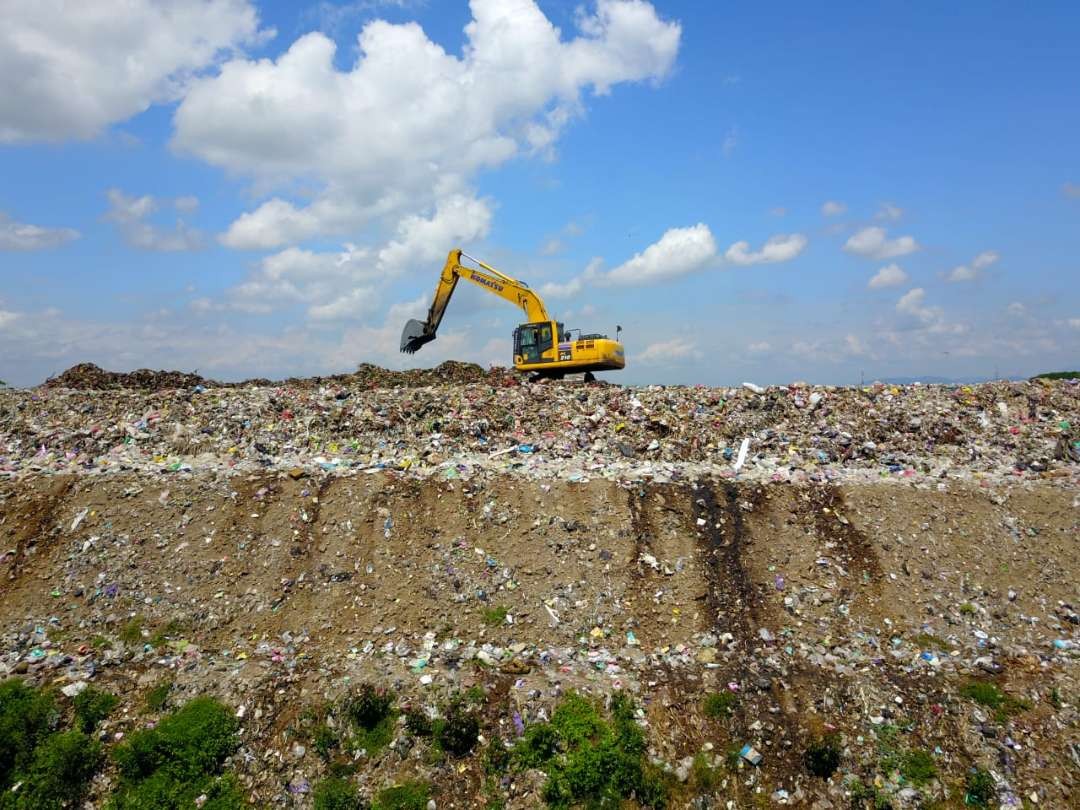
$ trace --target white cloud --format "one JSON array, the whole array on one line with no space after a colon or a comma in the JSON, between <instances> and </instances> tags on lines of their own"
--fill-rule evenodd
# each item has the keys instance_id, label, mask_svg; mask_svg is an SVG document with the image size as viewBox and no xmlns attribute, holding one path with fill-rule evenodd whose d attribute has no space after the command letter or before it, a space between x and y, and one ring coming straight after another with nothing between
<instances>
[{"instance_id":1,"label":"white cloud","mask_svg":"<svg viewBox=\"0 0 1080 810\"><path fill-rule=\"evenodd\" d=\"M847 211L847 207L844 203L837 201L829 200L824 203L821 208L822 215L828 217L836 216L844 213Z\"/></svg>"},{"instance_id":2,"label":"white cloud","mask_svg":"<svg viewBox=\"0 0 1080 810\"><path fill-rule=\"evenodd\" d=\"M853 334L848 334L844 337L843 344L843 348L845 353L850 356L854 356L858 357L870 355L870 350L862 340L857 336Z\"/></svg>"},{"instance_id":3,"label":"white cloud","mask_svg":"<svg viewBox=\"0 0 1080 810\"><path fill-rule=\"evenodd\" d=\"M1067 323L1070 328L1080 330L1080 318L1071 318L1067 320Z\"/></svg>"},{"instance_id":4,"label":"white cloud","mask_svg":"<svg viewBox=\"0 0 1080 810\"><path fill-rule=\"evenodd\" d=\"M551 256L561 252L564 248L562 241L556 237L552 237L545 241L539 250L541 256Z\"/></svg>"},{"instance_id":5,"label":"white cloud","mask_svg":"<svg viewBox=\"0 0 1080 810\"><path fill-rule=\"evenodd\" d=\"M174 208L182 213L193 213L199 208L199 201L197 197L188 195L176 198L174 201Z\"/></svg>"},{"instance_id":6,"label":"white cloud","mask_svg":"<svg viewBox=\"0 0 1080 810\"><path fill-rule=\"evenodd\" d=\"M583 277L578 276L565 283L551 282L546 283L541 286L539 291L541 296L545 298L570 298L579 294L582 290L584 286Z\"/></svg>"},{"instance_id":7,"label":"white cloud","mask_svg":"<svg viewBox=\"0 0 1080 810\"><path fill-rule=\"evenodd\" d=\"M896 264L893 263L880 268L877 272L869 281L867 286L871 289L879 289L902 285L908 281L908 276L906 272Z\"/></svg>"},{"instance_id":8,"label":"white cloud","mask_svg":"<svg viewBox=\"0 0 1080 810\"><path fill-rule=\"evenodd\" d=\"M7 215L0 213L0 250L9 251L33 251L58 247L80 237L79 231L69 228L51 228L12 221Z\"/></svg>"},{"instance_id":9,"label":"white cloud","mask_svg":"<svg viewBox=\"0 0 1080 810\"><path fill-rule=\"evenodd\" d=\"M896 221L903 217L903 209L889 202L881 203L879 211L875 215L875 219L889 221Z\"/></svg>"},{"instance_id":10,"label":"white cloud","mask_svg":"<svg viewBox=\"0 0 1080 810\"><path fill-rule=\"evenodd\" d=\"M795 258L804 250L808 242L807 238L801 234L778 234L769 238L764 244L761 250L754 252L750 250L750 244L745 241L736 242L729 247L725 254L725 259L731 263L743 266L766 263L786 262Z\"/></svg>"},{"instance_id":11,"label":"white cloud","mask_svg":"<svg viewBox=\"0 0 1080 810\"><path fill-rule=\"evenodd\" d=\"M199 80L176 109L174 147L225 169L253 177L261 188L288 187L293 180L317 185L314 202L302 206L278 197L236 221L223 239L235 247L275 247L320 235L347 233L370 218L417 210L464 188L475 171L500 164L520 153L547 152L567 124L583 111L584 93L607 94L616 83L663 79L670 71L679 47L681 26L660 19L651 4L637 0L598 0L593 14L580 13L576 19L579 36L565 40L532 0L471 0L472 13L460 59L429 39L417 23L367 22L359 36L359 56L347 71L335 67L335 42L315 32L299 38L277 60L232 60L215 77Z\"/></svg>"},{"instance_id":12,"label":"white cloud","mask_svg":"<svg viewBox=\"0 0 1080 810\"><path fill-rule=\"evenodd\" d=\"M1075 198L1080 198L1080 184L1075 184L1071 182L1065 182L1062 187L1062 192L1066 197Z\"/></svg>"},{"instance_id":13,"label":"white cloud","mask_svg":"<svg viewBox=\"0 0 1080 810\"><path fill-rule=\"evenodd\" d=\"M769 352L772 348L771 344L767 341L753 342L747 346L747 350L752 353L762 353Z\"/></svg>"},{"instance_id":14,"label":"white cloud","mask_svg":"<svg viewBox=\"0 0 1080 810\"><path fill-rule=\"evenodd\" d=\"M659 240L621 265L606 273L599 273L597 264L592 265L585 275L593 277L599 285L629 286L650 284L697 272L705 268L717 257L717 247L714 237L707 225L699 223L690 227L668 229Z\"/></svg>"},{"instance_id":15,"label":"white cloud","mask_svg":"<svg viewBox=\"0 0 1080 810\"><path fill-rule=\"evenodd\" d=\"M0 310L0 329L3 329L16 321L20 317L20 313L4 310Z\"/></svg>"},{"instance_id":16,"label":"white cloud","mask_svg":"<svg viewBox=\"0 0 1080 810\"><path fill-rule=\"evenodd\" d=\"M921 288L913 288L906 293L898 300L895 308L897 312L913 317L926 326L943 326L944 314L940 307L925 306L925 290Z\"/></svg>"},{"instance_id":17,"label":"white cloud","mask_svg":"<svg viewBox=\"0 0 1080 810\"><path fill-rule=\"evenodd\" d=\"M850 237L844 246L845 251L856 255L879 260L893 258L911 253L919 249L919 245L912 236L902 236L892 240L888 239L886 229L876 226L870 226L859 231Z\"/></svg>"},{"instance_id":18,"label":"white cloud","mask_svg":"<svg viewBox=\"0 0 1080 810\"><path fill-rule=\"evenodd\" d=\"M106 192L110 207L104 218L116 224L127 244L138 249L163 252L174 252L196 250L204 246L201 232L190 227L179 218L172 229L165 229L144 220L159 209L159 202L152 196L132 197L115 188ZM195 198L179 198L185 202Z\"/></svg>"},{"instance_id":19,"label":"white cloud","mask_svg":"<svg viewBox=\"0 0 1080 810\"><path fill-rule=\"evenodd\" d=\"M257 11L248 0L101 0L73 3L57 0L0 0L0 75L19 78L0 83L0 142L48 141L92 138L110 124L123 121L159 102L171 102L181 97L192 78L241 46L261 40Z\"/></svg>"},{"instance_id":20,"label":"white cloud","mask_svg":"<svg viewBox=\"0 0 1080 810\"><path fill-rule=\"evenodd\" d=\"M980 275L980 271L999 261L999 254L994 251L984 251L976 256L968 265L961 265L952 269L946 278L949 282L957 283L977 280Z\"/></svg>"},{"instance_id":21,"label":"white cloud","mask_svg":"<svg viewBox=\"0 0 1080 810\"><path fill-rule=\"evenodd\" d=\"M339 252L321 252L291 247L263 258L256 269L245 281L228 291L226 306L244 311L267 312L284 305L304 304L307 308L307 315L314 320L338 320L367 316L379 304L382 289L391 281L410 271L422 271L433 278L437 275L451 247L483 238L490 228L491 210L486 201L462 195L453 195L439 201L429 218L409 214L399 222L395 237L376 250L347 243ZM198 307L205 312L207 305L200 303Z\"/></svg>"},{"instance_id":22,"label":"white cloud","mask_svg":"<svg viewBox=\"0 0 1080 810\"><path fill-rule=\"evenodd\" d=\"M780 217L784 217L788 212L787 208L782 206L778 206L770 209L769 213L773 216Z\"/></svg>"},{"instance_id":23,"label":"white cloud","mask_svg":"<svg viewBox=\"0 0 1080 810\"><path fill-rule=\"evenodd\" d=\"M1014 317L1021 317L1027 314L1027 308L1022 302L1011 302L1007 308L1007 312Z\"/></svg>"},{"instance_id":24,"label":"white cloud","mask_svg":"<svg viewBox=\"0 0 1080 810\"><path fill-rule=\"evenodd\" d=\"M633 361L644 365L659 365L678 360L696 359L701 357L701 353L693 342L680 338L675 338L669 341L658 342L650 344L639 353L634 354Z\"/></svg>"}]
</instances>

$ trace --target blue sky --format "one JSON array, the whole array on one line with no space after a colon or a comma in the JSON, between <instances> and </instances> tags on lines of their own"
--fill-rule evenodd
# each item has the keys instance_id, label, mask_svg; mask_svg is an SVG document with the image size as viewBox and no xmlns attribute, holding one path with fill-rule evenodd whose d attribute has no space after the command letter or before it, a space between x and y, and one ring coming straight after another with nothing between
<instances>
[{"instance_id":1,"label":"blue sky","mask_svg":"<svg viewBox=\"0 0 1080 810\"><path fill-rule=\"evenodd\" d=\"M873 377L1022 375L1080 364L1080 10L1066 2L1026 8L1004 3L910 4L718 4L662 0L285 3L243 1L97 2L61 12L59 0L1 0L0 72L18 78L0 88L0 379L27 386L82 360L111 368L174 367L224 379L348 371L361 361L403 368L453 358L508 365L515 309L472 288L458 290L437 341L412 358L395 351L402 324L425 309L446 252L456 245L543 291L556 317L591 332L623 327L629 366L616 377L627 383L850 382Z\"/></svg>"}]
</instances>

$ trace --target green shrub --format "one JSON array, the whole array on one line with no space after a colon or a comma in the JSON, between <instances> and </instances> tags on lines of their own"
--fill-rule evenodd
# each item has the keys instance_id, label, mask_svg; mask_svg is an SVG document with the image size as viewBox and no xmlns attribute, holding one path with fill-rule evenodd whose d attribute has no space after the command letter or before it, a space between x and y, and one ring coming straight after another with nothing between
<instances>
[{"instance_id":1,"label":"green shrub","mask_svg":"<svg viewBox=\"0 0 1080 810\"><path fill-rule=\"evenodd\" d=\"M353 723L365 729L372 729L385 719L392 713L395 700L394 694L387 690L376 687L371 684L365 683L358 688L355 693L346 698L344 705L345 712Z\"/></svg>"},{"instance_id":2,"label":"green shrub","mask_svg":"<svg viewBox=\"0 0 1080 810\"><path fill-rule=\"evenodd\" d=\"M537 724L529 728L514 749L514 760L519 766L541 768L549 776L543 790L543 798L551 807L569 807L576 804L595 806L608 803L616 806L624 800L635 799L640 806L665 807L669 788L661 773L646 761L646 738L634 718L635 707L631 699L619 692L612 698L609 722L593 703L576 693L569 693L555 710L550 724Z\"/></svg>"},{"instance_id":3,"label":"green shrub","mask_svg":"<svg viewBox=\"0 0 1080 810\"><path fill-rule=\"evenodd\" d=\"M430 738L433 733L433 728L432 721L422 709L415 707L410 707L405 710L405 725L407 732L414 736L419 737Z\"/></svg>"},{"instance_id":4,"label":"green shrub","mask_svg":"<svg viewBox=\"0 0 1080 810\"><path fill-rule=\"evenodd\" d=\"M833 775L839 766L841 754L837 739L834 735L830 735L812 742L804 753L804 762L809 772L813 775L823 779L828 779Z\"/></svg>"},{"instance_id":5,"label":"green shrub","mask_svg":"<svg viewBox=\"0 0 1080 810\"><path fill-rule=\"evenodd\" d=\"M313 793L314 810L361 810L364 806L357 787L352 783L344 779L332 777L324 780L317 785Z\"/></svg>"},{"instance_id":6,"label":"green shrub","mask_svg":"<svg viewBox=\"0 0 1080 810\"><path fill-rule=\"evenodd\" d=\"M996 795L996 787L993 779L987 771L980 768L973 768L967 775L965 782L965 804L984 808L990 807Z\"/></svg>"},{"instance_id":7,"label":"green shrub","mask_svg":"<svg viewBox=\"0 0 1080 810\"><path fill-rule=\"evenodd\" d=\"M455 756L463 756L469 753L475 746L479 736L480 726L479 720L475 713L467 708L460 699L453 699L447 706L436 730L436 739L442 749Z\"/></svg>"},{"instance_id":8,"label":"green shrub","mask_svg":"<svg viewBox=\"0 0 1080 810\"><path fill-rule=\"evenodd\" d=\"M168 809L190 807L195 798L205 792L209 798L203 807L226 808L247 806L234 780L217 778L225 760L238 746L236 735L239 723L226 707L211 698L196 698L163 720L154 728L134 732L124 744L117 746L113 754L121 775L121 785L110 806L119 810L147 807Z\"/></svg>"},{"instance_id":9,"label":"green shrub","mask_svg":"<svg viewBox=\"0 0 1080 810\"><path fill-rule=\"evenodd\" d=\"M379 791L372 804L372 810L426 810L427 803L431 797L430 785L424 782L414 780Z\"/></svg>"},{"instance_id":10,"label":"green shrub","mask_svg":"<svg viewBox=\"0 0 1080 810\"><path fill-rule=\"evenodd\" d=\"M20 779L23 783L18 792L14 794L14 802L5 801L3 806L24 810L57 810L66 806L79 806L87 791L90 781L101 765L103 758L101 745L81 731L74 730L52 734L44 739L35 750L33 760L25 776Z\"/></svg>"},{"instance_id":11,"label":"green shrub","mask_svg":"<svg viewBox=\"0 0 1080 810\"><path fill-rule=\"evenodd\" d=\"M73 698L73 704L76 723L85 734L92 734L100 722L109 716L119 702L116 696L104 691L89 686Z\"/></svg>"},{"instance_id":12,"label":"green shrub","mask_svg":"<svg viewBox=\"0 0 1080 810\"><path fill-rule=\"evenodd\" d=\"M496 627L504 624L509 610L504 606L497 606L483 609L482 614L482 622L489 627Z\"/></svg>"},{"instance_id":13,"label":"green shrub","mask_svg":"<svg viewBox=\"0 0 1080 810\"><path fill-rule=\"evenodd\" d=\"M316 751L324 760L328 760L332 752L340 746L340 740L336 732L325 723L320 723L314 730L312 734L312 744Z\"/></svg>"},{"instance_id":14,"label":"green shrub","mask_svg":"<svg viewBox=\"0 0 1080 810\"><path fill-rule=\"evenodd\" d=\"M0 682L0 788L6 788L12 784L15 772L24 772L33 759L36 746L55 728L60 717L51 693L30 688L19 677Z\"/></svg>"},{"instance_id":15,"label":"green shrub","mask_svg":"<svg viewBox=\"0 0 1080 810\"><path fill-rule=\"evenodd\" d=\"M962 695L971 699L981 705L994 710L995 719L999 722L1005 722L1009 716L1030 708L1031 704L1025 700L1015 698L1003 692L993 683L975 680L967 683L960 690Z\"/></svg>"},{"instance_id":16,"label":"green shrub","mask_svg":"<svg viewBox=\"0 0 1080 810\"><path fill-rule=\"evenodd\" d=\"M733 712L734 708L737 703L737 697L733 692L727 691L722 692L716 692L707 694L704 699L702 705L703 711L706 716L712 718L717 719L730 716Z\"/></svg>"},{"instance_id":17,"label":"green shrub","mask_svg":"<svg viewBox=\"0 0 1080 810\"><path fill-rule=\"evenodd\" d=\"M172 681L165 681L150 689L147 693L145 699L146 707L151 711L156 713L162 711L165 706L170 692L172 688Z\"/></svg>"}]
</instances>

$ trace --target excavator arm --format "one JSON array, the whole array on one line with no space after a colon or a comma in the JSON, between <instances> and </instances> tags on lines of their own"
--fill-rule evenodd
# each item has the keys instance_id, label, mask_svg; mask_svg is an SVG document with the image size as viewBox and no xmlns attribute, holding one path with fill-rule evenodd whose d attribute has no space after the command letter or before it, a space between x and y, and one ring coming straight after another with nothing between
<instances>
[{"instance_id":1,"label":"excavator arm","mask_svg":"<svg viewBox=\"0 0 1080 810\"><path fill-rule=\"evenodd\" d=\"M459 279L464 278L476 284L488 292L497 295L518 306L524 311L529 323L551 320L542 301L525 283L512 278L456 249L450 252L437 285L433 302L424 321L413 319L408 321L402 333L400 348L402 352L414 353L427 343L435 340L437 331ZM480 269L471 268L460 264L463 256L476 263Z\"/></svg>"}]
</instances>

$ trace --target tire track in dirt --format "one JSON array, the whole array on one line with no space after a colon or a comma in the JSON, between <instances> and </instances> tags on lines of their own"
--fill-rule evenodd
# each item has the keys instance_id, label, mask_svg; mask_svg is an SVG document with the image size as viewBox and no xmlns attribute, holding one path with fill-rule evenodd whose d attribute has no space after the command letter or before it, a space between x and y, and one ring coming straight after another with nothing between
<instances>
[{"instance_id":1,"label":"tire track in dirt","mask_svg":"<svg viewBox=\"0 0 1080 810\"><path fill-rule=\"evenodd\" d=\"M13 495L14 503L9 506L6 501L0 507L3 514L3 521L0 525L10 527L5 534L14 537L13 547L5 543L6 547L2 552L8 565L7 581L15 582L27 563L28 547L37 546L35 552L41 552L58 533L59 525L58 514L74 487L73 477L64 476L50 482L44 493L36 492L25 500Z\"/></svg>"},{"instance_id":2,"label":"tire track in dirt","mask_svg":"<svg viewBox=\"0 0 1080 810\"><path fill-rule=\"evenodd\" d=\"M850 573L864 576L871 582L876 583L882 579L883 573L879 557L868 537L851 523L844 514L848 507L838 489L830 485L809 487L808 500L804 502L803 516L822 540L835 546L836 555L841 559Z\"/></svg>"}]
</instances>

